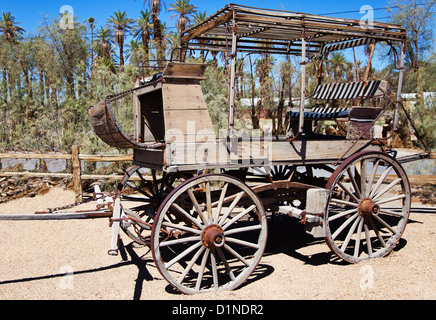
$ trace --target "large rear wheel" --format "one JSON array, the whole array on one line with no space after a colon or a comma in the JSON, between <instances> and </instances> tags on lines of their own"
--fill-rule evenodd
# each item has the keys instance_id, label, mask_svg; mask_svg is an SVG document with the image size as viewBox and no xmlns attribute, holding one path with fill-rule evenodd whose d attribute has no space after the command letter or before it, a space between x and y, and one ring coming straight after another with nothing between
<instances>
[{"instance_id":1,"label":"large rear wheel","mask_svg":"<svg viewBox=\"0 0 436 320\"><path fill-rule=\"evenodd\" d=\"M267 223L264 209L262 203L256 195L246 184L235 178L220 174L208 174L188 180L174 190L163 202L157 214L152 231L152 252L156 266L166 280L177 289L183 293L190 294L219 290L233 290L241 285L252 274L259 262L265 249L267 233Z\"/></svg>"}]
</instances>

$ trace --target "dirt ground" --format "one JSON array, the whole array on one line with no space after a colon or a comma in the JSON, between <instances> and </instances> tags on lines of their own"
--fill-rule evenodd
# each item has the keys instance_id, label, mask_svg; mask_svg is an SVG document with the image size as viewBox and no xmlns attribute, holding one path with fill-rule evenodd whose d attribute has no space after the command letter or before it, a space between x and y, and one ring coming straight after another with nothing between
<instances>
[{"instance_id":1,"label":"dirt ground","mask_svg":"<svg viewBox=\"0 0 436 320\"><path fill-rule=\"evenodd\" d=\"M403 299L410 300L419 299L428 300L436 298L436 207L414 203L409 223L402 239L397 247L388 257L352 265L340 262L330 252L324 241L315 240L305 235L301 225L289 218L280 217L269 223L269 232L266 252L257 269L244 285L232 292L225 291L191 296L183 295L172 289L155 268L151 254L147 248L138 247L123 235L124 253L117 257L107 255L110 242L110 231L107 219L63 221L0 221L0 300L111 300L115 299L128 300L136 299L149 300L314 300L322 299L335 300L387 299L392 300ZM0 213L29 213L71 203L74 196L71 191L54 188L44 195L14 200L0 205ZM87 204L88 208L95 208L95 204Z\"/></svg>"}]
</instances>

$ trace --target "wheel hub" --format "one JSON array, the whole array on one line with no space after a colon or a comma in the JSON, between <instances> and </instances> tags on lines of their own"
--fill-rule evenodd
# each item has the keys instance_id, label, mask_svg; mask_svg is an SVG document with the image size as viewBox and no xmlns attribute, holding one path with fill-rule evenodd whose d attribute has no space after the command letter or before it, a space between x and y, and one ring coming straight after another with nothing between
<instances>
[{"instance_id":1,"label":"wheel hub","mask_svg":"<svg viewBox=\"0 0 436 320\"><path fill-rule=\"evenodd\" d=\"M359 205L359 214L364 217L367 216L378 215L380 209L379 205L376 204L372 202L372 200L368 198L364 198Z\"/></svg>"},{"instance_id":2,"label":"wheel hub","mask_svg":"<svg viewBox=\"0 0 436 320\"><path fill-rule=\"evenodd\" d=\"M205 246L210 249L215 248L219 248L223 246L225 242L225 239L223 231L221 227L217 225L209 225L203 230L202 235L202 241Z\"/></svg>"}]
</instances>

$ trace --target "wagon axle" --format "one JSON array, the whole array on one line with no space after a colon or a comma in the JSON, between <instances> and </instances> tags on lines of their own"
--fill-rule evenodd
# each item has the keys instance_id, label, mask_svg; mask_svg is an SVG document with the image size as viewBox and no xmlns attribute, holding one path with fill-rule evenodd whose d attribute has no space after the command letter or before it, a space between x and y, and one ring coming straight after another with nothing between
<instances>
[{"instance_id":1,"label":"wagon axle","mask_svg":"<svg viewBox=\"0 0 436 320\"><path fill-rule=\"evenodd\" d=\"M372 202L372 200L368 198L364 198L359 205L359 214L363 217L367 216L378 215L380 211L380 206Z\"/></svg>"},{"instance_id":2,"label":"wagon axle","mask_svg":"<svg viewBox=\"0 0 436 320\"><path fill-rule=\"evenodd\" d=\"M222 228L218 225L208 225L210 226L206 227L202 233L202 239L203 243L206 247L210 249L215 248L219 248L223 247L225 243L225 239L224 234Z\"/></svg>"}]
</instances>

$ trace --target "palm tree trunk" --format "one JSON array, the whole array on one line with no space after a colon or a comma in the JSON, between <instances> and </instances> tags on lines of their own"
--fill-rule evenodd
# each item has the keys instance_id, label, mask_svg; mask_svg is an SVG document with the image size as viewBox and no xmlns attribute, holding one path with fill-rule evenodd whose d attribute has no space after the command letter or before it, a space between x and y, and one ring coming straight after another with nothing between
<instances>
[{"instance_id":1,"label":"palm tree trunk","mask_svg":"<svg viewBox=\"0 0 436 320\"><path fill-rule=\"evenodd\" d=\"M372 61L375 49L375 43L370 43L372 44L368 44L369 56L368 61L363 79L365 81L369 80L370 73L372 68Z\"/></svg>"},{"instance_id":2,"label":"palm tree trunk","mask_svg":"<svg viewBox=\"0 0 436 320\"><path fill-rule=\"evenodd\" d=\"M142 43L144 48L144 52L145 58L144 56L145 64L145 65L149 65L149 50L150 34L148 31L143 29L142 34Z\"/></svg>"},{"instance_id":3,"label":"palm tree trunk","mask_svg":"<svg viewBox=\"0 0 436 320\"><path fill-rule=\"evenodd\" d=\"M120 68L122 69L125 64L123 52L124 53L123 47L124 49L124 31L119 29L119 30L116 31L116 41L119 47L120 51Z\"/></svg>"},{"instance_id":4,"label":"palm tree trunk","mask_svg":"<svg viewBox=\"0 0 436 320\"><path fill-rule=\"evenodd\" d=\"M159 61L157 61L159 68L163 67L165 58L165 54L163 48L163 38L161 24L157 14L153 12L151 16L152 16L153 25L154 33L154 38L156 42L157 60Z\"/></svg>"}]
</instances>

